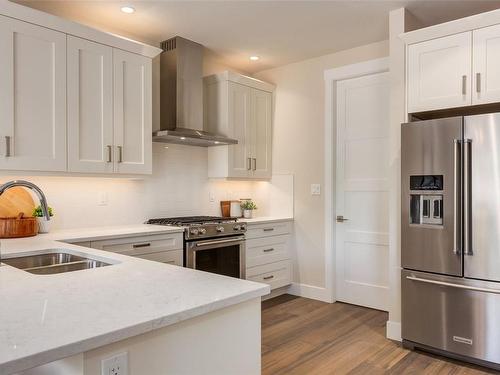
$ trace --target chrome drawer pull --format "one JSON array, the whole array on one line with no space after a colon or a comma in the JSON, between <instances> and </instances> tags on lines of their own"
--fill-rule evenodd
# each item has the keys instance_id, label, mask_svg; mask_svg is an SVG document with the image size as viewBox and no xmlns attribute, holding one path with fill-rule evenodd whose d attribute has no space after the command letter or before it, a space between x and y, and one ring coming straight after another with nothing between
<instances>
[{"instance_id":1,"label":"chrome drawer pull","mask_svg":"<svg viewBox=\"0 0 500 375\"><path fill-rule=\"evenodd\" d=\"M274 231L274 228L264 228L263 231L265 232Z\"/></svg>"},{"instance_id":2,"label":"chrome drawer pull","mask_svg":"<svg viewBox=\"0 0 500 375\"><path fill-rule=\"evenodd\" d=\"M110 163L112 162L112 146L110 145L105 146L107 147L107 151L108 155L107 162Z\"/></svg>"},{"instance_id":3,"label":"chrome drawer pull","mask_svg":"<svg viewBox=\"0 0 500 375\"><path fill-rule=\"evenodd\" d=\"M270 276L263 277L263 280L268 280L274 278L274 275L270 275Z\"/></svg>"},{"instance_id":4,"label":"chrome drawer pull","mask_svg":"<svg viewBox=\"0 0 500 375\"><path fill-rule=\"evenodd\" d=\"M500 294L500 289L483 288L464 285L445 282L435 280L423 279L418 277L412 276L406 276L406 279L414 281L438 285L443 286L451 287L455 288L468 290L482 292L497 294Z\"/></svg>"},{"instance_id":5,"label":"chrome drawer pull","mask_svg":"<svg viewBox=\"0 0 500 375\"><path fill-rule=\"evenodd\" d=\"M121 146L117 146L118 150L118 163L122 163L123 161L123 147Z\"/></svg>"},{"instance_id":6,"label":"chrome drawer pull","mask_svg":"<svg viewBox=\"0 0 500 375\"><path fill-rule=\"evenodd\" d=\"M142 244L133 244L133 248L140 248L152 246L151 245L150 243L144 243Z\"/></svg>"},{"instance_id":7,"label":"chrome drawer pull","mask_svg":"<svg viewBox=\"0 0 500 375\"><path fill-rule=\"evenodd\" d=\"M274 251L274 248L267 248L269 249L264 249L263 252L270 252Z\"/></svg>"}]
</instances>

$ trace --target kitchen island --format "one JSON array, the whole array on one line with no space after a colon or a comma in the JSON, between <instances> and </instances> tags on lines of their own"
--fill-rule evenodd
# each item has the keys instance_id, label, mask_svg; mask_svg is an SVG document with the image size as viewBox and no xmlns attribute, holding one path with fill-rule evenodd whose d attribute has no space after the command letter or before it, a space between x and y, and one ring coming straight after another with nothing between
<instances>
[{"instance_id":1,"label":"kitchen island","mask_svg":"<svg viewBox=\"0 0 500 375\"><path fill-rule=\"evenodd\" d=\"M127 353L128 374L173 374L233 373L260 374L260 297L269 293L269 286L258 283L207 273L64 243L54 239L54 234L22 239L2 240L2 257L36 254L50 249L109 263L103 267L50 275L37 275L6 265L0 266L0 374L101 375L101 361L120 353ZM146 226L140 230L179 231L179 228L150 228ZM92 232L88 238L98 235Z\"/></svg>"}]
</instances>

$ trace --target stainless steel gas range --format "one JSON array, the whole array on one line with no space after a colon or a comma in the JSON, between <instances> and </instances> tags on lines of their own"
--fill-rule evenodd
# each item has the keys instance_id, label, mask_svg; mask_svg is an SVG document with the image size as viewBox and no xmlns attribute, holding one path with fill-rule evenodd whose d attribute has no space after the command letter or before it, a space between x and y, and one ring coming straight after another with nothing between
<instances>
[{"instance_id":1,"label":"stainless steel gas range","mask_svg":"<svg viewBox=\"0 0 500 375\"><path fill-rule=\"evenodd\" d=\"M239 223L236 218L230 218L210 216L193 216L191 217L157 218L148 220L146 224L177 226L184 227L184 266L195 269L238 278L245 278L245 233L247 228L245 223Z\"/></svg>"}]
</instances>

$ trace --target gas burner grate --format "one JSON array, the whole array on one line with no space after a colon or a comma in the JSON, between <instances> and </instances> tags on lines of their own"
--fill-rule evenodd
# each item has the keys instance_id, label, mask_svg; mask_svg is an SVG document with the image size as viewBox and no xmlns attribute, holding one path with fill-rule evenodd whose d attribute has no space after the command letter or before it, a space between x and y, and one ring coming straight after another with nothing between
<instances>
[{"instance_id":1,"label":"gas burner grate","mask_svg":"<svg viewBox=\"0 0 500 375\"><path fill-rule=\"evenodd\" d=\"M145 224L167 225L171 225L178 226L196 224L213 223L236 222L237 218L224 217L212 216L192 216L188 217L183 217L163 218L150 219Z\"/></svg>"}]
</instances>

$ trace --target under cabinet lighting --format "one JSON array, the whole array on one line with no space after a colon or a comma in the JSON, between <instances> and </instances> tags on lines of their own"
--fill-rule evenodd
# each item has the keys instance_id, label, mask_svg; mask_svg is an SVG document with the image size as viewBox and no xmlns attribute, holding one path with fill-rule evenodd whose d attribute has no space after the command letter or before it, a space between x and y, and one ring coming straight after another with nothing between
<instances>
[{"instance_id":1,"label":"under cabinet lighting","mask_svg":"<svg viewBox=\"0 0 500 375\"><path fill-rule=\"evenodd\" d=\"M183 137L180 137L181 140L185 140L187 138Z\"/></svg>"},{"instance_id":2,"label":"under cabinet lighting","mask_svg":"<svg viewBox=\"0 0 500 375\"><path fill-rule=\"evenodd\" d=\"M248 58L252 61L257 61L261 58L259 56L253 55L255 56L250 56L250 58Z\"/></svg>"},{"instance_id":3,"label":"under cabinet lighting","mask_svg":"<svg viewBox=\"0 0 500 375\"><path fill-rule=\"evenodd\" d=\"M219 144L221 142L217 141L214 141L214 144Z\"/></svg>"},{"instance_id":4,"label":"under cabinet lighting","mask_svg":"<svg viewBox=\"0 0 500 375\"><path fill-rule=\"evenodd\" d=\"M130 6L123 6L122 8L121 6L121 11L128 14L131 14L135 12L135 8L134 8Z\"/></svg>"}]
</instances>

